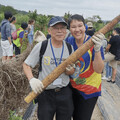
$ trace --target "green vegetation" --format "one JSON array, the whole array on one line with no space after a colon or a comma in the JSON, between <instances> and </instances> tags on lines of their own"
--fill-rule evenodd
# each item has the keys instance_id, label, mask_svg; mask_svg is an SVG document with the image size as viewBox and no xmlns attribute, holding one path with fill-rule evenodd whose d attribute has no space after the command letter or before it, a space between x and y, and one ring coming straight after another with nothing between
<instances>
[{"instance_id":1,"label":"green vegetation","mask_svg":"<svg viewBox=\"0 0 120 120\"><path fill-rule=\"evenodd\" d=\"M11 11L16 18L17 19L16 26L18 28L19 28L22 22L28 22L29 19L34 19L35 21L35 31L37 30L41 30L46 36L48 32L47 31L47 25L50 18L54 16L52 15L48 15L48 16L40 14L37 14L37 10L27 12L14 9L13 7L9 6L0 5L0 23L4 18L4 14L2 14L6 11ZM102 21L99 15L95 15L91 17L89 17L86 19L84 20L87 22L89 21L93 22L94 27L97 32L100 29L110 21ZM66 13L64 15L65 20L67 21L70 16L71 16L70 12ZM106 34L106 37L108 37L111 32L110 32ZM120 28L120 23L115 26L119 26Z\"/></svg>"},{"instance_id":2,"label":"green vegetation","mask_svg":"<svg viewBox=\"0 0 120 120\"><path fill-rule=\"evenodd\" d=\"M17 13L17 12L13 7L9 6L0 5L0 12L10 11L14 14L13 15Z\"/></svg>"},{"instance_id":3,"label":"green vegetation","mask_svg":"<svg viewBox=\"0 0 120 120\"><path fill-rule=\"evenodd\" d=\"M47 15L38 14L37 11L37 10L27 12L23 11L17 10L10 6L6 6L0 5L0 23L4 18L4 12L7 11L11 11L16 18L16 22L17 20L16 25L15 23L17 29L19 28L22 22L27 22L28 24L29 19L34 19L35 21L35 31L38 30L42 31L46 36L48 34L47 30L47 26L48 22L53 16L54 15L49 15L45 16ZM100 17L101 16L95 15L91 17L87 17L89 18L85 19L86 23L89 21L91 21L92 22L95 29L97 31L107 24L110 21L102 21ZM22 50L23 52L26 48L28 43L28 41L26 38L23 43ZM71 15L69 11L68 13L65 13L63 17L64 17L67 22L68 19L72 14ZM108 36L112 33L111 31L105 35L106 37L107 39L108 37ZM119 26L120 28L120 23L115 26L117 27Z\"/></svg>"},{"instance_id":4,"label":"green vegetation","mask_svg":"<svg viewBox=\"0 0 120 120\"><path fill-rule=\"evenodd\" d=\"M17 26L18 25L21 25L22 22L24 22L28 23L29 18L30 19L28 15L18 14L17 14L13 16L17 17L16 18L17 23L16 21Z\"/></svg>"},{"instance_id":5,"label":"green vegetation","mask_svg":"<svg viewBox=\"0 0 120 120\"><path fill-rule=\"evenodd\" d=\"M9 120L23 120L21 116L17 116L15 113L15 111L10 111L10 115Z\"/></svg>"}]
</instances>

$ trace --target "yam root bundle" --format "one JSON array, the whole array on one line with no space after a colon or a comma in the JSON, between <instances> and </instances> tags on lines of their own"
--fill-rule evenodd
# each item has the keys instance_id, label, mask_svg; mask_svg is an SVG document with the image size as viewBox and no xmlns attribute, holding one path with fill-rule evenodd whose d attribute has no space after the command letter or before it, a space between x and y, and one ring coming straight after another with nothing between
<instances>
[{"instance_id":1,"label":"yam root bundle","mask_svg":"<svg viewBox=\"0 0 120 120\"><path fill-rule=\"evenodd\" d=\"M26 51L22 53L22 54L15 57L3 64L1 58L0 61L0 120L7 120L9 115L10 110L14 111L15 110L19 108L19 107L23 108L27 107L23 99L24 96L29 93L30 89L28 81L25 76L23 72L23 70L22 66L23 62L26 58L30 52L31 50L31 48L29 46Z\"/></svg>"},{"instance_id":2,"label":"yam root bundle","mask_svg":"<svg viewBox=\"0 0 120 120\"><path fill-rule=\"evenodd\" d=\"M64 72L65 72L65 69L69 64L74 63L91 48L94 44L92 41L92 38L84 44L79 48L71 55L63 62L57 67L43 80L42 79L43 86L44 84L44 89L56 79ZM103 33L104 34L105 34L111 30L112 30L115 25L120 21L120 15L118 16L111 21L111 22L106 25L101 29L98 31L99 32ZM25 99L26 102L29 103L39 95L37 94L36 94L32 91ZM94 34L97 34L97 32L96 33Z\"/></svg>"}]
</instances>

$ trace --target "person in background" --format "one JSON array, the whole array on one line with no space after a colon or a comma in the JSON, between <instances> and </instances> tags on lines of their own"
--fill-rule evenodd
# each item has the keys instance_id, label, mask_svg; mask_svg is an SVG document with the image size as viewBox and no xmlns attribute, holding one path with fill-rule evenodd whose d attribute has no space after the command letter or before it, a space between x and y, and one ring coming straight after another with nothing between
<instances>
[{"instance_id":1,"label":"person in background","mask_svg":"<svg viewBox=\"0 0 120 120\"><path fill-rule=\"evenodd\" d=\"M11 34L16 31L16 25L15 27L16 20L17 19L13 16L10 22L11 30ZM13 44L13 40L11 36L11 38ZM14 50L14 44L13 46L13 52ZM14 55L13 54L13 56L14 56Z\"/></svg>"},{"instance_id":2,"label":"person in background","mask_svg":"<svg viewBox=\"0 0 120 120\"><path fill-rule=\"evenodd\" d=\"M88 29L88 26L89 25L85 24L85 33Z\"/></svg>"},{"instance_id":3,"label":"person in background","mask_svg":"<svg viewBox=\"0 0 120 120\"><path fill-rule=\"evenodd\" d=\"M35 20L31 19L30 21L29 19L28 26L28 40L30 45L34 44L33 43L33 39L34 29Z\"/></svg>"},{"instance_id":4,"label":"person in background","mask_svg":"<svg viewBox=\"0 0 120 120\"><path fill-rule=\"evenodd\" d=\"M12 13L10 12L5 12L4 15L4 20L2 20L1 25L1 29L0 27L1 33L1 41L2 55L2 62L6 62L4 61L9 60L12 58L13 54L13 47L11 39L11 31L10 22L12 18Z\"/></svg>"},{"instance_id":5,"label":"person in background","mask_svg":"<svg viewBox=\"0 0 120 120\"><path fill-rule=\"evenodd\" d=\"M52 36L48 33L46 37L48 39L52 38L50 37Z\"/></svg>"},{"instance_id":6,"label":"person in background","mask_svg":"<svg viewBox=\"0 0 120 120\"><path fill-rule=\"evenodd\" d=\"M109 64L109 62L107 62L106 65L106 76L107 80L108 80L112 78L112 68ZM111 34L108 38L108 42L109 42L110 38L111 40L112 35ZM107 42L107 46L108 44ZM106 51L106 50L105 49L105 51Z\"/></svg>"},{"instance_id":7,"label":"person in background","mask_svg":"<svg viewBox=\"0 0 120 120\"><path fill-rule=\"evenodd\" d=\"M106 66L106 80L108 80L112 78L112 68L109 64L109 62L107 62L105 68Z\"/></svg>"},{"instance_id":8,"label":"person in background","mask_svg":"<svg viewBox=\"0 0 120 120\"><path fill-rule=\"evenodd\" d=\"M112 74L112 69L110 65L109 67L109 62L104 62L104 69L102 74L102 76L103 74L102 79L107 80L109 80L111 78ZM102 43L104 54L105 56L106 53L106 49L108 42L106 38L102 41Z\"/></svg>"},{"instance_id":9,"label":"person in background","mask_svg":"<svg viewBox=\"0 0 120 120\"><path fill-rule=\"evenodd\" d=\"M69 85L70 80L69 76L64 73L63 73L43 91L44 87L41 81L57 67L63 61L69 56L69 53L66 42L64 40L66 34L67 24L63 18L58 16L54 16L56 17L51 18L48 24L48 32L51 36L49 40L48 38L48 42L46 50L43 56L42 63L42 69L43 70L39 71L39 77L37 78L34 77L32 73L31 67L35 67L36 64L40 62L40 51L42 43L43 42L39 42L33 49L28 57L25 61L23 65L23 68L26 75L29 81L31 87L33 91L39 95L37 99L38 103L38 113L37 111L38 119L41 120L53 120L55 113L56 115L56 120L71 120L71 119L73 112L73 108L72 91Z\"/></svg>"},{"instance_id":10,"label":"person in background","mask_svg":"<svg viewBox=\"0 0 120 120\"><path fill-rule=\"evenodd\" d=\"M106 48L106 52L108 52L105 56L105 61L107 61L108 62L109 60L109 64L112 68L112 79L110 80L108 80L108 82L115 83L115 79L117 71L117 61L120 61L120 28L118 27L116 28L114 28L112 32L113 36L111 37L109 42Z\"/></svg>"},{"instance_id":11,"label":"person in background","mask_svg":"<svg viewBox=\"0 0 120 120\"><path fill-rule=\"evenodd\" d=\"M16 25L15 27L16 20L17 19L13 16L10 22L11 30L11 35L15 30L16 32Z\"/></svg>"},{"instance_id":12,"label":"person in background","mask_svg":"<svg viewBox=\"0 0 120 120\"><path fill-rule=\"evenodd\" d=\"M90 120L96 103L99 95L100 97L101 95L101 72L102 72L104 67L104 63L103 58L104 60L104 54L102 46L102 40L104 39L104 35L101 33L92 37L92 41L94 42L94 46L89 49L81 58L79 58L76 66L74 74L70 76L71 82L71 84L73 88L73 95L74 107L73 120ZM83 16L77 14L70 16L68 23L70 31L72 35L73 36L68 38L70 39L67 39L67 42L71 44L73 46L74 50L75 51L90 39L91 37L85 33L85 21L83 17Z\"/></svg>"},{"instance_id":13,"label":"person in background","mask_svg":"<svg viewBox=\"0 0 120 120\"><path fill-rule=\"evenodd\" d=\"M24 31L27 30L28 26L28 24L24 22L21 24L21 26L17 32L17 39L15 40L13 40L13 44L15 49L15 55L17 55L21 53L21 49L24 36L25 31L24 33Z\"/></svg>"},{"instance_id":14,"label":"person in background","mask_svg":"<svg viewBox=\"0 0 120 120\"><path fill-rule=\"evenodd\" d=\"M104 53L105 54L106 49L107 45L107 41L106 38L102 41L102 45ZM102 79L107 79L106 76L106 62L104 62L104 67L102 75Z\"/></svg>"},{"instance_id":15,"label":"person in background","mask_svg":"<svg viewBox=\"0 0 120 120\"><path fill-rule=\"evenodd\" d=\"M93 23L91 22L87 22L88 29L87 27L86 34L92 36L93 36L95 32L95 29L93 27Z\"/></svg>"}]
</instances>

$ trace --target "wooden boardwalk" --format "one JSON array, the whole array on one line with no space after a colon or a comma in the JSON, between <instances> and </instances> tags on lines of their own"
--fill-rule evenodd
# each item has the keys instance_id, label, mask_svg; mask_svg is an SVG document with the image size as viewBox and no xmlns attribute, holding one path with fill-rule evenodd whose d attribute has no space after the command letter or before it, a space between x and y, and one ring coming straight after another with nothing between
<instances>
[{"instance_id":1,"label":"wooden boardwalk","mask_svg":"<svg viewBox=\"0 0 120 120\"><path fill-rule=\"evenodd\" d=\"M114 84L110 83L105 80L102 80L102 96L100 97L99 98L97 103L100 110L104 118L104 120L120 120L120 66L119 64L117 70L116 83Z\"/></svg>"},{"instance_id":2,"label":"wooden boardwalk","mask_svg":"<svg viewBox=\"0 0 120 120\"><path fill-rule=\"evenodd\" d=\"M2 57L2 53L1 44L1 40L0 42L0 58Z\"/></svg>"},{"instance_id":3,"label":"wooden boardwalk","mask_svg":"<svg viewBox=\"0 0 120 120\"><path fill-rule=\"evenodd\" d=\"M117 72L116 79L116 83L119 87L120 89L120 60L119 63L117 67Z\"/></svg>"}]
</instances>

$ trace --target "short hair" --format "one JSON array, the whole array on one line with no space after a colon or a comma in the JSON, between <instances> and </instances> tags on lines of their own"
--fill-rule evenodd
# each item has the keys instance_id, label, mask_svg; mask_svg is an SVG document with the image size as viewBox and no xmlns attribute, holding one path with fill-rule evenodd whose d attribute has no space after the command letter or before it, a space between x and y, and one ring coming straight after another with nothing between
<instances>
[{"instance_id":1,"label":"short hair","mask_svg":"<svg viewBox=\"0 0 120 120\"><path fill-rule=\"evenodd\" d=\"M34 22L36 20L32 19L28 21L28 24L30 24Z\"/></svg>"},{"instance_id":2,"label":"short hair","mask_svg":"<svg viewBox=\"0 0 120 120\"><path fill-rule=\"evenodd\" d=\"M13 16L11 12L7 11L4 13L4 18L7 19L12 18L12 16Z\"/></svg>"},{"instance_id":3,"label":"short hair","mask_svg":"<svg viewBox=\"0 0 120 120\"><path fill-rule=\"evenodd\" d=\"M70 29L70 25L73 20L75 20L82 21L85 26L85 21L82 15L76 14L74 15L72 15L68 20L68 26Z\"/></svg>"},{"instance_id":4,"label":"short hair","mask_svg":"<svg viewBox=\"0 0 120 120\"><path fill-rule=\"evenodd\" d=\"M13 16L10 22L11 23L17 19Z\"/></svg>"},{"instance_id":5,"label":"short hair","mask_svg":"<svg viewBox=\"0 0 120 120\"><path fill-rule=\"evenodd\" d=\"M28 26L29 25L25 22L24 21L21 25L21 27L25 30Z\"/></svg>"},{"instance_id":6,"label":"short hair","mask_svg":"<svg viewBox=\"0 0 120 120\"><path fill-rule=\"evenodd\" d=\"M120 28L118 27L117 27L112 30L115 30L117 33L118 34L120 35Z\"/></svg>"}]
</instances>

